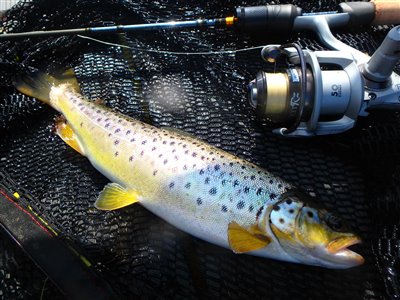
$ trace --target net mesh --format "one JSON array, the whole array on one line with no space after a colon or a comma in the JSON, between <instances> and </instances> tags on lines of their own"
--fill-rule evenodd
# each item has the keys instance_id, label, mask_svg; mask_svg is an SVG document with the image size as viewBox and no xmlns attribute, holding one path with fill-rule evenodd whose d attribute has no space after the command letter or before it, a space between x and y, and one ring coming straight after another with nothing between
<instances>
[{"instance_id":1,"label":"net mesh","mask_svg":"<svg viewBox=\"0 0 400 300\"><path fill-rule=\"evenodd\" d=\"M274 67L261 62L258 50L227 55L188 56L139 51L145 49L193 52L243 48L280 41L298 41L303 47L316 50L324 49L313 34L302 32L285 38L269 36L250 38L225 29L164 31L100 36L101 40L127 45L132 49L104 45L74 36L27 39L0 42L0 166L35 197L36 205L67 237L78 245L95 265L96 269L123 299L139 298L176 299L382 299L399 297L399 225L400 121L397 113L376 113L359 121L356 128L344 134L304 140L280 138L271 134L267 122L257 120L247 101L247 84L261 68L270 72ZM316 197L330 209L340 215L365 240L359 249L367 260L363 267L340 271L293 264L248 256L240 256L192 237L176 229L138 205L106 213L93 208L94 200L108 181L92 167L87 159L74 152L53 133L55 112L33 99L17 92L12 85L12 77L26 65L48 71L71 67L75 69L82 92L91 99L103 98L107 106L154 125L179 128L271 171ZM3 32L14 32L178 20L230 15L236 6L266 5L266 1L173 1L88 0L64 1L21 1L3 16L0 27ZM4 299L63 299L61 295L41 271L12 243L0 236L0 297ZM389 27L352 28L335 34L342 41L371 55L386 35ZM306 12L333 10L340 1L292 1ZM286 3L276 1L269 4Z\"/></svg>"}]
</instances>

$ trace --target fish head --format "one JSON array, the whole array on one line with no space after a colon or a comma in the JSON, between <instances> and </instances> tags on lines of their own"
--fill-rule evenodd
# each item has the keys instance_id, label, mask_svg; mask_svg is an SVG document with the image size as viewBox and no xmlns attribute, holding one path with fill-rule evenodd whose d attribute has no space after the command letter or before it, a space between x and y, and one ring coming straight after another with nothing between
<instances>
[{"instance_id":1,"label":"fish head","mask_svg":"<svg viewBox=\"0 0 400 300\"><path fill-rule=\"evenodd\" d=\"M337 269L345 269L363 264L364 260L362 256L347 248L362 241L357 235L350 232L344 224L341 219L329 212L325 209L301 200L301 198L293 194L284 194L278 203L273 206L270 212L269 219L269 225L272 232L283 249L293 260L301 263L320 266Z\"/></svg>"}]
</instances>

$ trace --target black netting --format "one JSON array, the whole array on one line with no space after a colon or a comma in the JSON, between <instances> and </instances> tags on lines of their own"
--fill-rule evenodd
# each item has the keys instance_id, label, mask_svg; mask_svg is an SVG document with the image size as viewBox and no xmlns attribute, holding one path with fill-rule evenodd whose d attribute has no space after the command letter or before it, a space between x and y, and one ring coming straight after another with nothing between
<instances>
[{"instance_id":1,"label":"black netting","mask_svg":"<svg viewBox=\"0 0 400 300\"><path fill-rule=\"evenodd\" d=\"M258 50L234 55L182 56L141 51L136 48L192 52L242 48L258 45L260 38L254 39L223 29L164 31L101 36L102 40L127 45L134 49L108 46L77 37L57 37L0 42L0 167L34 195L38 206L58 228L88 254L99 272L122 298L199 299L380 299L399 297L399 229L400 119L396 113L379 113L360 120L356 128L345 134L303 140L282 138L272 135L266 123L257 120L247 101L247 84L261 68L273 70L261 62ZM95 210L92 205L107 180L92 167L88 160L73 151L52 133L55 112L34 100L15 91L12 85L12 75L28 66L47 70L74 67L83 93L91 99L103 98L108 106L157 126L177 127L269 170L317 197L331 210L341 215L365 240L360 249L367 262L363 267L340 271L304 266L247 256L237 256L228 251L201 241L177 230L138 205L107 213ZM225 16L231 13L236 6L264 5L267 1L146 1L142 0L62 1L39 0L21 2L6 14L0 25L3 31L9 32L151 22ZM39 299L58 299L61 295L38 269L9 241L0 236L0 299ZM353 28L336 33L339 39L371 55L387 33L388 27L367 27L360 29ZM284 41L297 41L309 49L324 49L312 33L301 33L283 38ZM339 1L292 1L307 11L333 10ZM266 45L283 39L266 32L262 40Z\"/></svg>"}]
</instances>

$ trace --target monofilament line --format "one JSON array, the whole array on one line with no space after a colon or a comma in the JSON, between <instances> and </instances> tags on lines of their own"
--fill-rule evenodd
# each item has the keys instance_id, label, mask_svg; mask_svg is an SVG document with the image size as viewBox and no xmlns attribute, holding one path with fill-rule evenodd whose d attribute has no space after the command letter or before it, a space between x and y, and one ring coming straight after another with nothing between
<instances>
[{"instance_id":1,"label":"monofilament line","mask_svg":"<svg viewBox=\"0 0 400 300\"><path fill-rule=\"evenodd\" d=\"M181 55L208 55L229 54L233 54L241 52L250 51L258 49L261 49L265 46L258 46L246 48L231 50L214 51L202 52L179 52L163 50L148 49L133 47L128 46L109 42L104 41L87 36L81 35L76 35L81 38L90 40L107 45L125 48L145 52L160 53L164 54Z\"/></svg>"}]
</instances>

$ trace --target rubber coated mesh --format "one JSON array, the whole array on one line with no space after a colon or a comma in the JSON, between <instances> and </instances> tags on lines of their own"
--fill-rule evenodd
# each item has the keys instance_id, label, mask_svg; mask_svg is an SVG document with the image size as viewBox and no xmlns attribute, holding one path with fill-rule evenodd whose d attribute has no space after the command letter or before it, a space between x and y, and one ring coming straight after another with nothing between
<instances>
[{"instance_id":1,"label":"rubber coated mesh","mask_svg":"<svg viewBox=\"0 0 400 300\"><path fill-rule=\"evenodd\" d=\"M34 38L0 43L0 167L35 196L37 204L65 234L85 251L100 273L123 299L141 298L148 299L382 299L399 297L400 193L400 120L397 114L387 112L360 119L356 128L345 134L307 139L285 139L272 135L266 122L257 120L247 101L247 84L261 68L271 71L273 67L262 63L258 50L232 55L182 56L141 51L136 48L194 52L243 48L262 44L295 41L310 49L324 49L313 34L301 33L279 39L266 31L264 35L253 39L225 29L212 29L205 31L196 30L166 31L100 36L100 39L133 47L128 49L104 45L77 37ZM63 143L52 131L56 113L33 99L16 92L12 85L12 78L24 65L50 71L61 68L74 67L83 93L91 99L103 98L108 106L157 126L177 127L271 171L315 196L331 210L342 216L365 242L358 248L367 260L364 266L348 270L338 271L287 263L232 253L194 238L176 229L138 205L111 212L102 212L93 208L94 201L107 181L90 163ZM9 32L151 22L225 16L231 14L237 6L249 6L280 2L258 1L180 1L80 0L72 1L21 1L0 22L0 29ZM0 238L0 299L59 299L63 297L39 269L9 240ZM370 54L377 48L390 28L382 26L343 30L335 35L346 43ZM334 10L338 1L292 1L307 12Z\"/></svg>"}]
</instances>

